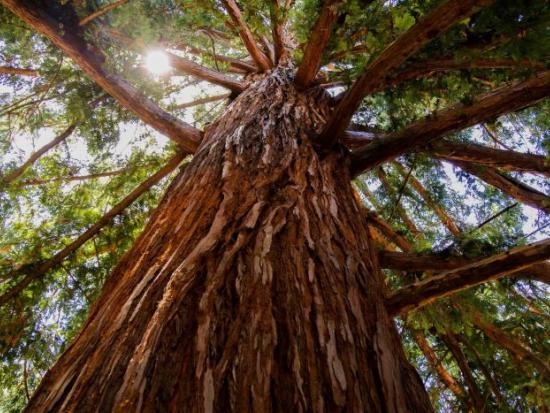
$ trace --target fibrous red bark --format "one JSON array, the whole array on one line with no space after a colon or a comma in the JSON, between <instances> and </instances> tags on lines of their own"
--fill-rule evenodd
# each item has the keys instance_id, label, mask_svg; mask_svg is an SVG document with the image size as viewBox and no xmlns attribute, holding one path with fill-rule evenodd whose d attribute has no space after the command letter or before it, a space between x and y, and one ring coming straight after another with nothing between
<instances>
[{"instance_id":1,"label":"fibrous red bark","mask_svg":"<svg viewBox=\"0 0 550 413\"><path fill-rule=\"evenodd\" d=\"M28 411L222 411L330 411L415 412L432 410L427 396L418 376L405 359L394 324L386 312L382 297L384 284L368 234L352 190L345 158L339 152L319 158L309 138L322 129L329 108L322 89L301 94L294 88L291 72L277 70L242 93L209 129L199 150L184 172L176 178L140 238L111 274L80 335L47 375L29 404Z\"/></svg>"}]
</instances>

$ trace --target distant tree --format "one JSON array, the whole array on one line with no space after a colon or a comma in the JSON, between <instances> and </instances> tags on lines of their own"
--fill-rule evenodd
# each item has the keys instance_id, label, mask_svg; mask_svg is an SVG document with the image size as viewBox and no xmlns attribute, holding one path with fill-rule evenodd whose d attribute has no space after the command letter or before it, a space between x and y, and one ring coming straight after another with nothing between
<instances>
[{"instance_id":1,"label":"distant tree","mask_svg":"<svg viewBox=\"0 0 550 413\"><path fill-rule=\"evenodd\" d=\"M61 411L301 412L548 411L550 389L548 287L550 280L550 220L549 105L550 85L548 23L550 8L545 0L429 0L220 1L126 0L0 0L0 168L0 328L2 411L56 412Z\"/></svg>"}]
</instances>

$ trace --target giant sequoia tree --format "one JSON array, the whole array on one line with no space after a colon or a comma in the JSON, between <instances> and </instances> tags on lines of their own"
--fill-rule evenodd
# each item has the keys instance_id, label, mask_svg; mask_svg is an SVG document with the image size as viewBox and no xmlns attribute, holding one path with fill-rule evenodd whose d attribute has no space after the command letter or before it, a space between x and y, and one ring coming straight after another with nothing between
<instances>
[{"instance_id":1,"label":"giant sequoia tree","mask_svg":"<svg viewBox=\"0 0 550 413\"><path fill-rule=\"evenodd\" d=\"M304 0L300 1L168 0L1 0L0 52L2 173L1 178L2 237L0 241L1 395L6 411L52 412L203 411L423 412L428 411L547 411L550 377L547 336L550 239L544 239L549 220L548 102L544 100L550 93L547 1L433 0ZM154 77L143 68L162 68L163 58L172 69Z\"/></svg>"}]
</instances>

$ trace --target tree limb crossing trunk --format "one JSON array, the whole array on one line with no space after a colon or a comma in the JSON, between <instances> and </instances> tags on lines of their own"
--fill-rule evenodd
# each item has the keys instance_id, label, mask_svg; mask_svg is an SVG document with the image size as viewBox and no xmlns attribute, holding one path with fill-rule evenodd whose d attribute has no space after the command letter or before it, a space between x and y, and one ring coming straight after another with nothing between
<instances>
[{"instance_id":1,"label":"tree limb crossing trunk","mask_svg":"<svg viewBox=\"0 0 550 413\"><path fill-rule=\"evenodd\" d=\"M140 238L111 274L80 335L45 377L26 411L103 411L268 412L428 412L432 409L419 377L406 360L393 322L386 312L382 298L383 279L353 192L345 160L336 152L320 159L308 138L323 127L328 111L328 99L321 92L297 93L287 72L279 69L244 92L229 107L219 121L210 127L200 148L186 170L175 179Z\"/></svg>"}]
</instances>

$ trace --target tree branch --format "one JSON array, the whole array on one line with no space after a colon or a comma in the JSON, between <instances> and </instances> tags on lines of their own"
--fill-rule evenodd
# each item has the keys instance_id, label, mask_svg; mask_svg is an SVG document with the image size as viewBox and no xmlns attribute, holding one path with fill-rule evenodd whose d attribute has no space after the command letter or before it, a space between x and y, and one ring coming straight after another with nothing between
<instances>
[{"instance_id":1,"label":"tree branch","mask_svg":"<svg viewBox=\"0 0 550 413\"><path fill-rule=\"evenodd\" d=\"M344 0L325 0L318 17L311 31L310 37L305 49L304 54L296 75L295 80L297 87L303 89L307 87L316 76L320 66L324 51L329 41L333 26L337 19L339 10Z\"/></svg>"},{"instance_id":2,"label":"tree branch","mask_svg":"<svg viewBox=\"0 0 550 413\"><path fill-rule=\"evenodd\" d=\"M520 360L524 359L530 362L539 372L544 380L548 383L550 383L550 367L547 362L539 357L526 345L510 338L502 331L495 326L484 321L481 318L478 314L474 314L473 321L474 325L482 331L497 344L509 352L514 357Z\"/></svg>"},{"instance_id":3,"label":"tree branch","mask_svg":"<svg viewBox=\"0 0 550 413\"><path fill-rule=\"evenodd\" d=\"M0 182L5 185L11 183L19 177L43 155L51 149L56 146L70 136L76 127L78 123L72 123L67 129L45 145L40 148L36 151L32 153L26 161L21 165L3 177L0 176Z\"/></svg>"},{"instance_id":4,"label":"tree branch","mask_svg":"<svg viewBox=\"0 0 550 413\"><path fill-rule=\"evenodd\" d=\"M128 2L128 0L117 0L112 3L100 8L96 11L91 14L80 20L79 25L82 26L86 25L93 20L99 17L120 6Z\"/></svg>"},{"instance_id":5,"label":"tree branch","mask_svg":"<svg viewBox=\"0 0 550 413\"><path fill-rule=\"evenodd\" d=\"M282 14L281 6L279 0L271 0L270 9L270 14L272 33L273 42L275 51L275 63L277 63L281 60L285 60L288 55L286 48L286 37L285 32L286 18L281 18L281 12Z\"/></svg>"},{"instance_id":6,"label":"tree branch","mask_svg":"<svg viewBox=\"0 0 550 413\"><path fill-rule=\"evenodd\" d=\"M453 236L458 237L462 234L455 222L442 207L433 199L429 193L424 187L421 182L416 179L411 173L409 176L409 181L411 185L414 189L423 199L427 206L433 210L450 232ZM402 166L399 163L395 162L393 164L398 171L403 177L407 176Z\"/></svg>"},{"instance_id":7,"label":"tree branch","mask_svg":"<svg viewBox=\"0 0 550 413\"><path fill-rule=\"evenodd\" d=\"M455 335L450 331L445 334L439 335L452 354L461 372L468 389L468 393L470 397L470 401L477 412L484 412L485 403L482 395L476 383L471 370L469 367L468 362L463 352Z\"/></svg>"},{"instance_id":8,"label":"tree branch","mask_svg":"<svg viewBox=\"0 0 550 413\"><path fill-rule=\"evenodd\" d=\"M392 293L387 300L388 312L395 315L409 311L429 304L437 299L445 297L466 289L526 268L550 258L550 238L530 245L513 249L504 253L493 256L418 282L404 287Z\"/></svg>"},{"instance_id":9,"label":"tree branch","mask_svg":"<svg viewBox=\"0 0 550 413\"><path fill-rule=\"evenodd\" d=\"M422 48L435 38L444 32L458 21L467 17L475 12L478 7L487 5L492 2L488 0L464 0L459 2L448 0L427 15L418 23L392 43L368 66L339 103L319 139L325 147L331 147L343 133L348 126L353 115L358 108L363 98L375 91L388 75L406 61L409 57Z\"/></svg>"},{"instance_id":10,"label":"tree branch","mask_svg":"<svg viewBox=\"0 0 550 413\"><path fill-rule=\"evenodd\" d=\"M466 172L499 189L503 192L517 200L528 205L550 214L550 197L543 193L517 180L489 167L452 160L451 162L462 169Z\"/></svg>"},{"instance_id":11,"label":"tree branch","mask_svg":"<svg viewBox=\"0 0 550 413\"><path fill-rule=\"evenodd\" d=\"M28 68L21 68L10 66L0 66L0 74L17 75L33 77L37 77L39 75L37 70Z\"/></svg>"},{"instance_id":12,"label":"tree branch","mask_svg":"<svg viewBox=\"0 0 550 413\"><path fill-rule=\"evenodd\" d=\"M63 32L59 31L60 22L50 15L46 6L41 3L31 3L21 0L0 0L0 2L33 28L39 33L49 38L54 44L65 52L88 76L102 87L105 91L118 100L121 105L134 113L143 121L179 144L186 152L193 153L196 149L202 137L201 132L192 126L174 117L163 110L126 81L114 74L108 73L103 67L103 57L99 55L97 51L92 51L79 35L77 30L65 27Z\"/></svg>"},{"instance_id":13,"label":"tree branch","mask_svg":"<svg viewBox=\"0 0 550 413\"><path fill-rule=\"evenodd\" d=\"M238 28L240 36L246 48L255 62L262 71L268 71L271 67L271 63L269 59L257 45L249 28L242 16L240 9L234 0L222 0L223 5L229 14L233 22Z\"/></svg>"},{"instance_id":14,"label":"tree branch","mask_svg":"<svg viewBox=\"0 0 550 413\"><path fill-rule=\"evenodd\" d=\"M15 297L33 281L42 277L48 271L60 264L85 243L99 233L102 228L109 224L114 217L122 212L144 193L175 169L181 162L186 155L182 152L178 152L169 162L153 175L143 182L121 201L112 208L93 225L75 240L46 261L22 266L11 274L10 277L14 277L20 275L26 275L24 278L0 296L0 306L4 304Z\"/></svg>"},{"instance_id":15,"label":"tree branch","mask_svg":"<svg viewBox=\"0 0 550 413\"><path fill-rule=\"evenodd\" d=\"M220 72L198 64L190 60L172 53L165 51L171 66L177 70L184 73L220 86L225 87L232 91L239 93L245 89L245 85L238 80L230 77ZM136 40L115 29L110 28L105 30L113 37L122 43L129 47L137 49L141 52L147 52L147 46L140 40Z\"/></svg>"},{"instance_id":16,"label":"tree branch","mask_svg":"<svg viewBox=\"0 0 550 413\"><path fill-rule=\"evenodd\" d=\"M538 173L550 177L550 163L545 156L492 148L477 144L456 142L445 140L431 145L427 153L441 159L481 164L487 166L496 167L508 170Z\"/></svg>"},{"instance_id":17,"label":"tree branch","mask_svg":"<svg viewBox=\"0 0 550 413\"><path fill-rule=\"evenodd\" d=\"M400 131L389 135L364 146L352 154L352 175L356 176L368 169L375 167L384 162L392 159L418 146L424 145L435 139L509 112L518 110L534 104L543 99L550 94L550 71L544 71L526 80L509 83L477 98L469 105L459 104L430 116Z\"/></svg>"},{"instance_id":18,"label":"tree branch","mask_svg":"<svg viewBox=\"0 0 550 413\"><path fill-rule=\"evenodd\" d=\"M179 109L183 109L199 105L217 101L228 98L232 95L230 93L226 93L224 94L209 96L202 98L189 102L183 103L175 106L175 108Z\"/></svg>"},{"instance_id":19,"label":"tree branch","mask_svg":"<svg viewBox=\"0 0 550 413\"><path fill-rule=\"evenodd\" d=\"M168 57L171 66L177 70L217 85L222 86L234 92L241 93L246 87L243 83L224 74L196 63L192 61L168 52L165 52Z\"/></svg>"},{"instance_id":20,"label":"tree branch","mask_svg":"<svg viewBox=\"0 0 550 413\"><path fill-rule=\"evenodd\" d=\"M400 197L396 196L395 192L388 181L386 174L381 166L377 171L378 176L385 190L393 202L393 208L392 212L396 211L407 228L413 235L416 238L420 233L413 221L410 219L404 209L399 205ZM391 220L391 215L389 219Z\"/></svg>"},{"instance_id":21,"label":"tree branch","mask_svg":"<svg viewBox=\"0 0 550 413\"><path fill-rule=\"evenodd\" d=\"M415 341L428 361L431 368L433 370L437 373L442 381L453 393L459 399L464 396L463 390L452 376L445 368L429 344L425 336L420 330L414 333Z\"/></svg>"},{"instance_id":22,"label":"tree branch","mask_svg":"<svg viewBox=\"0 0 550 413\"><path fill-rule=\"evenodd\" d=\"M385 268L397 270L415 272L438 271L446 271L455 270L461 267L476 264L477 260L465 258L460 256L449 256L437 254L418 254L402 252L386 251L380 251L378 257L381 268ZM532 279L550 285L550 263L542 262L541 263L533 264L522 270L519 270L510 275L516 278Z\"/></svg>"}]
</instances>

